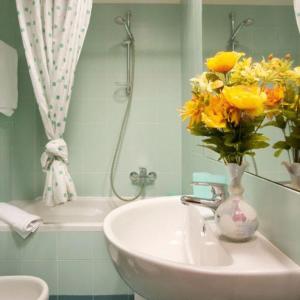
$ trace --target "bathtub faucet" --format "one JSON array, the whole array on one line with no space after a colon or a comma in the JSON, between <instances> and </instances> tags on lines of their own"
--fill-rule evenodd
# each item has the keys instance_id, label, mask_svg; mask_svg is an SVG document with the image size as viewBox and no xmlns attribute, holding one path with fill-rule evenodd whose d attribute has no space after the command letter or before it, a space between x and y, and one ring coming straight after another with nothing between
<instances>
[{"instance_id":1,"label":"bathtub faucet","mask_svg":"<svg viewBox=\"0 0 300 300\"><path fill-rule=\"evenodd\" d=\"M225 189L226 185L224 184L218 183L196 182L192 182L192 185L197 186L206 186L211 187L212 198L203 198L187 195L183 195L181 198L181 202L185 205L194 204L210 208L214 210L215 211L219 206L221 204L225 201Z\"/></svg>"},{"instance_id":2,"label":"bathtub faucet","mask_svg":"<svg viewBox=\"0 0 300 300\"><path fill-rule=\"evenodd\" d=\"M142 186L148 185L154 183L157 177L157 176L156 172L150 172L148 173L146 168L144 167L140 167L139 169L139 173L135 172L131 172L129 176L132 183L132 184Z\"/></svg>"}]
</instances>

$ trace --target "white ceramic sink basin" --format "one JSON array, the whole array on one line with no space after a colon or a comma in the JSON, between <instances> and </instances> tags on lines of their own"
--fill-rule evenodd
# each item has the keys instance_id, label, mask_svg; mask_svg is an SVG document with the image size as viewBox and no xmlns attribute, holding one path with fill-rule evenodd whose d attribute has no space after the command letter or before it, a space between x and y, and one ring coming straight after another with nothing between
<instances>
[{"instance_id":1,"label":"white ceramic sink basin","mask_svg":"<svg viewBox=\"0 0 300 300\"><path fill-rule=\"evenodd\" d=\"M0 299L3 300L48 300L49 295L48 288L47 284L41 279L36 277L26 276L0 276Z\"/></svg>"},{"instance_id":2,"label":"white ceramic sink basin","mask_svg":"<svg viewBox=\"0 0 300 300\"><path fill-rule=\"evenodd\" d=\"M236 243L220 238L215 228L213 221L206 222L205 229L203 215L211 214L209 209L193 206L185 206L181 204L179 197L160 198L148 199L123 206L110 213L104 221L104 229L109 251L116 268L124 280L139 294L149 300L300 300L300 268L259 233L250 241L243 243Z\"/></svg>"}]
</instances>

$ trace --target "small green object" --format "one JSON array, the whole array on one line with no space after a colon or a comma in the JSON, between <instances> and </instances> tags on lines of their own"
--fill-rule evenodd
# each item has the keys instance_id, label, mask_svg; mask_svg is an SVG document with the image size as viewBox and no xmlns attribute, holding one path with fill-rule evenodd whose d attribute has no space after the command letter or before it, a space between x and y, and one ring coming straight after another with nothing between
<instances>
[{"instance_id":1,"label":"small green object","mask_svg":"<svg viewBox=\"0 0 300 300\"><path fill-rule=\"evenodd\" d=\"M193 182L217 183L223 184L227 184L227 181L226 176L221 175L217 175L205 172L195 172L197 173L193 173ZM211 199L212 197L211 187L207 186L201 186L193 185L193 195L200 198Z\"/></svg>"}]
</instances>

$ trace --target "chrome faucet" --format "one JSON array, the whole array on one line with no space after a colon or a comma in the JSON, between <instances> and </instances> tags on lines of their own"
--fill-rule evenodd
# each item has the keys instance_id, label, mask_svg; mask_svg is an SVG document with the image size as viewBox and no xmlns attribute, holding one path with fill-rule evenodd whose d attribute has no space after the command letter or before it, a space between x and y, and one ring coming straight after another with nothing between
<instances>
[{"instance_id":1,"label":"chrome faucet","mask_svg":"<svg viewBox=\"0 0 300 300\"><path fill-rule=\"evenodd\" d=\"M132 183L132 184L140 186L142 186L154 184L155 180L157 179L157 175L156 172L150 172L148 173L147 169L143 167L140 167L139 169L139 173L135 172L131 172L129 176Z\"/></svg>"},{"instance_id":2,"label":"chrome faucet","mask_svg":"<svg viewBox=\"0 0 300 300\"><path fill-rule=\"evenodd\" d=\"M210 208L214 210L215 211L219 206L221 204L225 201L225 195L226 197L225 189L226 185L224 184L218 183L196 182L192 182L192 185L197 186L206 186L211 187L212 198L204 198L196 197L188 195L183 195L181 198L181 202L185 205L194 204Z\"/></svg>"}]
</instances>

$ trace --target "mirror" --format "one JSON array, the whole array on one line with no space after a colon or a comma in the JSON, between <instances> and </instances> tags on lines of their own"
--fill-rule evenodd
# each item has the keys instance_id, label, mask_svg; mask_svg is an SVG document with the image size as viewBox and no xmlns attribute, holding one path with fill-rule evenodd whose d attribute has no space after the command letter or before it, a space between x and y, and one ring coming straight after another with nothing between
<instances>
[{"instance_id":1,"label":"mirror","mask_svg":"<svg viewBox=\"0 0 300 300\"><path fill-rule=\"evenodd\" d=\"M248 0L243 3L244 5L237 5L238 1L216 1L213 5L211 0L203 4L203 56L204 60L215 55L218 51L231 50L242 52L251 57L256 61L260 61L263 57L267 59L271 53L275 56L281 58L288 54L291 55L294 66L300 65L300 36L297 25L294 8L292 1L269 0L262 1ZM248 157L249 167L248 171L256 175L300 191L300 187L295 186L295 173L298 173L298 184L300 185L300 169L287 171L288 167L284 166L282 162L293 162L293 156L292 151L283 151L279 157L274 156L275 149L271 146L284 138L282 130L271 125L260 130L269 138L270 147L257 150L254 158ZM205 155L210 158L217 159L217 156L211 150L205 150ZM290 172L294 172L294 184L292 184ZM223 3L231 2L227 4Z\"/></svg>"}]
</instances>

